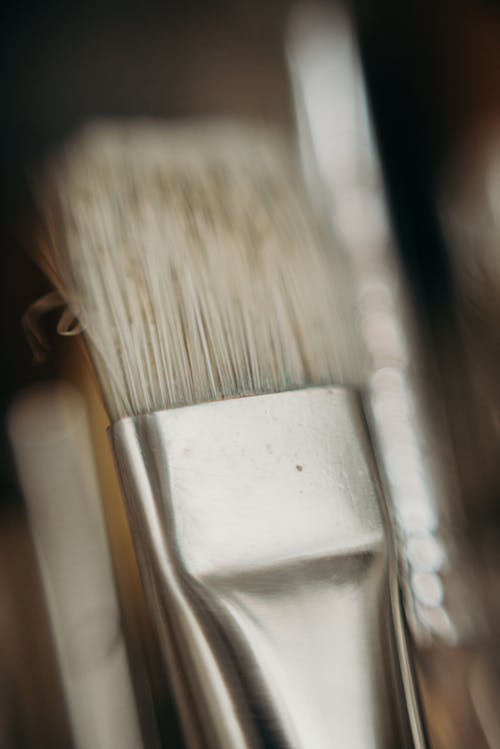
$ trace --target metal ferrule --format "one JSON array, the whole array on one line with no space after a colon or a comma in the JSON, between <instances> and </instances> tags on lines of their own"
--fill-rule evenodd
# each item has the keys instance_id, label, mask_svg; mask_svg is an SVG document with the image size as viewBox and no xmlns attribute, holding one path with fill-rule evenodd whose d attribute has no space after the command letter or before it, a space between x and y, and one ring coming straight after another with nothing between
<instances>
[{"instance_id":1,"label":"metal ferrule","mask_svg":"<svg viewBox=\"0 0 500 749\"><path fill-rule=\"evenodd\" d=\"M228 749L252 747L372 749L407 746L395 662L389 600L389 555L364 426L356 394L342 388L316 388L243 398L164 411L118 421L110 431L146 587L189 747Z\"/></svg>"}]
</instances>

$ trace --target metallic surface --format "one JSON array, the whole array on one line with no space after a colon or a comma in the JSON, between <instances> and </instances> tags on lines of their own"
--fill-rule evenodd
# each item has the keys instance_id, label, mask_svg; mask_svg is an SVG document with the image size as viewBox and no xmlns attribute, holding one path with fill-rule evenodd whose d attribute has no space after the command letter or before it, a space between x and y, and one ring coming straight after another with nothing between
<instances>
[{"instance_id":1,"label":"metallic surface","mask_svg":"<svg viewBox=\"0 0 500 749\"><path fill-rule=\"evenodd\" d=\"M460 520L456 500L458 488L450 454L442 405L430 391L431 372L423 367L424 356L419 328L400 266L385 195L384 183L370 119L357 42L351 23L344 10L311 6L296 17L288 48L304 167L313 197L332 223L345 252L350 256L356 276L360 332L368 354L367 375L368 411L397 545L400 578L404 595L405 610L414 639L422 644L434 639L452 645L469 637L472 626L465 587L465 552L459 532Z\"/></svg>"},{"instance_id":2,"label":"metallic surface","mask_svg":"<svg viewBox=\"0 0 500 749\"><path fill-rule=\"evenodd\" d=\"M391 579L392 609L403 691L414 747L425 749L426 739L407 631L409 622L413 638L418 641L427 640L431 620L440 636L450 637L450 621L445 608L449 602L435 591L443 592L442 573L449 561L441 541L446 527L439 519L435 476L429 470L436 454L430 447L428 433L416 419L415 408L418 404L408 365L410 348L407 314L400 292L382 179L370 121L357 44L350 19L343 8L333 6L313 5L299 8L290 25L287 49L303 169L314 204L333 226L336 237L351 260L356 277L360 334L366 347L368 407L380 471L384 484L392 538L396 551ZM422 575L424 585L419 587L411 561L416 561L415 572ZM432 602L426 595L426 587L434 588ZM432 566L428 564L429 550L441 552L431 554Z\"/></svg>"},{"instance_id":3,"label":"metallic surface","mask_svg":"<svg viewBox=\"0 0 500 749\"><path fill-rule=\"evenodd\" d=\"M443 399L439 394L419 312L406 277L386 198L386 192L371 121L356 32L346 11L339 7L306 6L296 16L289 35L288 54L304 170L314 203L333 225L336 237L351 260L356 276L359 327L367 352L366 392L368 396L366 409L397 554L399 591L395 585L393 614L406 701L415 747L426 747L429 715L422 712L412 660L420 667L422 689L444 701L426 664L439 662L454 653L461 662L460 646L473 647L481 627L480 601L471 583L471 555L465 540L457 465L451 453L451 443ZM467 726L474 722L467 684L454 686L461 693L461 722Z\"/></svg>"},{"instance_id":4,"label":"metallic surface","mask_svg":"<svg viewBox=\"0 0 500 749\"><path fill-rule=\"evenodd\" d=\"M317 388L199 405L122 420L112 427L111 435L143 574L155 614L188 745L221 749L241 747L270 747L366 749L406 746L405 720L399 703L388 592L388 551L362 418L356 396L341 388Z\"/></svg>"}]
</instances>

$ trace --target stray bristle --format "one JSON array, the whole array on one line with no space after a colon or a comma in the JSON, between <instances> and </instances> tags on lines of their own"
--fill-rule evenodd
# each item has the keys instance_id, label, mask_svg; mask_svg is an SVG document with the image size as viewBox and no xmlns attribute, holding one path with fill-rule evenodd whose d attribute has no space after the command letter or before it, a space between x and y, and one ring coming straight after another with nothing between
<instances>
[{"instance_id":1,"label":"stray bristle","mask_svg":"<svg viewBox=\"0 0 500 749\"><path fill-rule=\"evenodd\" d=\"M46 260L58 285L84 329L112 419L205 401L353 380L357 370L349 303L348 275L340 257L325 240L313 219L286 139L268 128L218 122L176 125L140 123L92 125L62 151L47 168L39 198L48 235Z\"/></svg>"}]
</instances>

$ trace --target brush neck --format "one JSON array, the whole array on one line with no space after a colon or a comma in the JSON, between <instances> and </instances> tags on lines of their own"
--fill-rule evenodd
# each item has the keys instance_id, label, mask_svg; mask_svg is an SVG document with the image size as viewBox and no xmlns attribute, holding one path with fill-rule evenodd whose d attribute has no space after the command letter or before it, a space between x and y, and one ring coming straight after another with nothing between
<instances>
[{"instance_id":1,"label":"brush neck","mask_svg":"<svg viewBox=\"0 0 500 749\"><path fill-rule=\"evenodd\" d=\"M406 746L404 709L398 696L398 681L388 598L389 557L362 418L355 394L341 388L317 388L188 407L124 420L112 426L111 435L145 583L189 747L228 749L254 747L379 749Z\"/></svg>"}]
</instances>

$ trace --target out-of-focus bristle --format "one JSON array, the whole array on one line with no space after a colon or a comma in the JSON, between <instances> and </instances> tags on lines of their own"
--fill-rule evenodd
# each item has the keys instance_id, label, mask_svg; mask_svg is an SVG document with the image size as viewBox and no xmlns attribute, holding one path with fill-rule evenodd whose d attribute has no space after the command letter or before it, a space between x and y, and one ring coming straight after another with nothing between
<instances>
[{"instance_id":1,"label":"out-of-focus bristle","mask_svg":"<svg viewBox=\"0 0 500 749\"><path fill-rule=\"evenodd\" d=\"M359 361L353 341L349 278L339 253L334 252L313 219L287 140L274 131L257 126L221 122L173 125L138 123L94 124L63 149L48 166L37 197L48 234L47 259L67 302L82 322L112 419L221 398L281 391L302 386L351 381L359 374Z\"/></svg>"}]
</instances>

